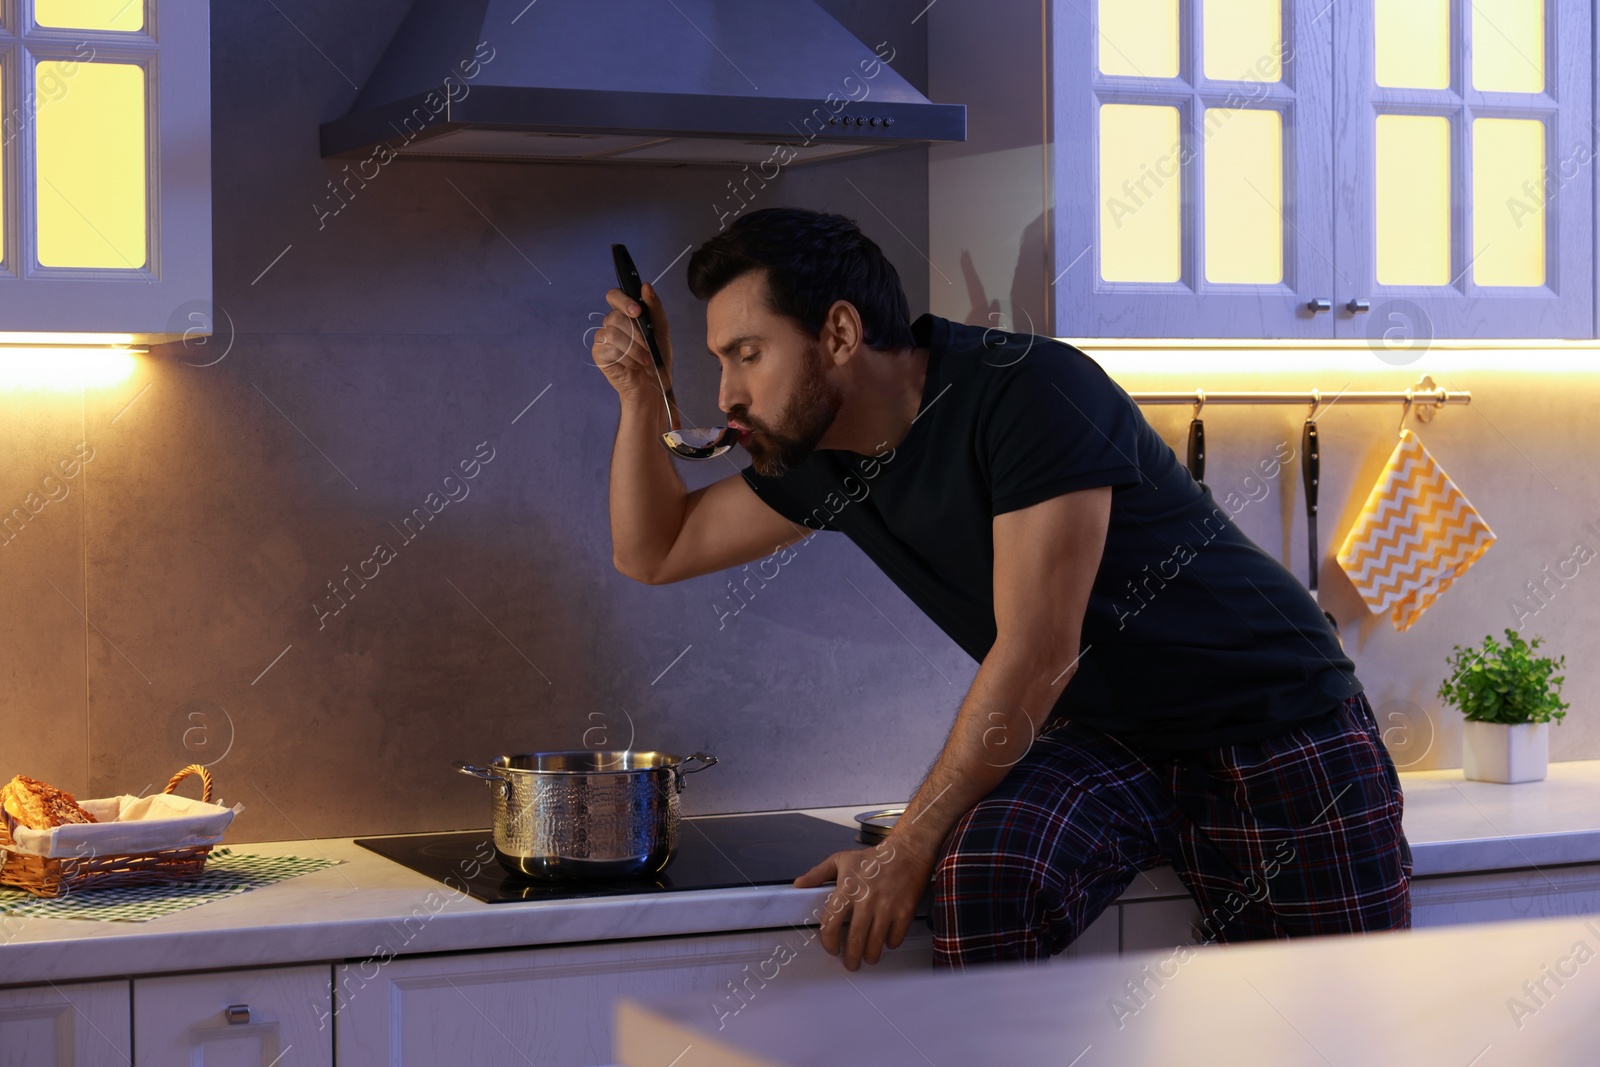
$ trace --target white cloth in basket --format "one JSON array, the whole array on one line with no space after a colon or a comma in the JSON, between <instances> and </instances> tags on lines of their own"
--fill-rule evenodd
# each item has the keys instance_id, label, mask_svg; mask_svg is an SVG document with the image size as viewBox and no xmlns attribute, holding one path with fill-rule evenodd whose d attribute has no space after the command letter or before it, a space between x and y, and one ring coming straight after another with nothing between
<instances>
[{"instance_id":1,"label":"white cloth in basket","mask_svg":"<svg viewBox=\"0 0 1600 1067\"><path fill-rule=\"evenodd\" d=\"M81 806L99 821L87 824L70 824L39 831L18 826L10 830L15 846L10 850L51 858L90 858L219 843L235 815L243 810L242 803L228 807L171 794L164 793L141 797L128 795L80 801Z\"/></svg>"}]
</instances>

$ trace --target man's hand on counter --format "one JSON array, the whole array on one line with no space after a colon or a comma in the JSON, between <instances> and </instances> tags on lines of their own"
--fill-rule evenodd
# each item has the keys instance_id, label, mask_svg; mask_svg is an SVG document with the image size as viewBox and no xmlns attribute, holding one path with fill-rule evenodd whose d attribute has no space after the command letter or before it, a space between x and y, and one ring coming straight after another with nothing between
<instances>
[{"instance_id":1,"label":"man's hand on counter","mask_svg":"<svg viewBox=\"0 0 1600 1067\"><path fill-rule=\"evenodd\" d=\"M886 840L873 848L837 852L793 881L796 888L812 888L834 880L836 884L824 907L820 930L822 945L832 955L843 954L846 970L857 971L862 960L876 965L884 947L898 948L914 920L916 908L928 885L937 857L930 851L904 841Z\"/></svg>"},{"instance_id":2,"label":"man's hand on counter","mask_svg":"<svg viewBox=\"0 0 1600 1067\"><path fill-rule=\"evenodd\" d=\"M1081 626L1108 529L1112 489L1101 487L1064 494L1023 509L1003 513L994 519L996 640L980 666L942 750L887 839L872 849L835 853L792 883L802 889L836 880L819 933L826 950L840 955L841 928L849 921L842 948L846 969L857 970L862 959L876 964L885 945L898 948L913 921L916 907L931 879L946 838L962 816L1000 784L1037 735L1087 649L1080 650Z\"/></svg>"}]
</instances>

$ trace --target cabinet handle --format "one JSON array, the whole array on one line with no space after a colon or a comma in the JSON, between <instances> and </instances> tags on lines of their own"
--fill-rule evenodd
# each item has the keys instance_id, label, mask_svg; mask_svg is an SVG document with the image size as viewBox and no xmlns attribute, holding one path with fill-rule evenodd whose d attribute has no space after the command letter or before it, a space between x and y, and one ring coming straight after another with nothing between
<instances>
[{"instance_id":1,"label":"cabinet handle","mask_svg":"<svg viewBox=\"0 0 1600 1067\"><path fill-rule=\"evenodd\" d=\"M1331 300L1324 298L1317 298L1309 301L1307 305L1310 312L1314 315L1320 313L1330 312L1333 306Z\"/></svg>"},{"instance_id":2,"label":"cabinet handle","mask_svg":"<svg viewBox=\"0 0 1600 1067\"><path fill-rule=\"evenodd\" d=\"M1371 306L1369 299L1351 299L1346 305L1347 309L1352 315L1370 312Z\"/></svg>"},{"instance_id":3,"label":"cabinet handle","mask_svg":"<svg viewBox=\"0 0 1600 1067\"><path fill-rule=\"evenodd\" d=\"M250 1007L246 1004L229 1005L224 1011L225 1020L230 1024L246 1024L250 1022L251 1014Z\"/></svg>"}]
</instances>

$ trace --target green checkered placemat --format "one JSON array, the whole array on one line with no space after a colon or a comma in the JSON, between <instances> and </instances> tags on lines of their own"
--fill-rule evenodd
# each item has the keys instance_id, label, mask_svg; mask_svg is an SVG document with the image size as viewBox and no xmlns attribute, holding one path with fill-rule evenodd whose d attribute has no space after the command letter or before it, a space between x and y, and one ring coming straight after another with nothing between
<instances>
[{"instance_id":1,"label":"green checkered placemat","mask_svg":"<svg viewBox=\"0 0 1600 1067\"><path fill-rule=\"evenodd\" d=\"M7 916L141 922L335 865L341 861L290 856L270 856L234 853L228 848L215 848L210 854L202 874L197 880L167 884L88 890L55 898L36 898L22 890L0 885L0 913Z\"/></svg>"}]
</instances>

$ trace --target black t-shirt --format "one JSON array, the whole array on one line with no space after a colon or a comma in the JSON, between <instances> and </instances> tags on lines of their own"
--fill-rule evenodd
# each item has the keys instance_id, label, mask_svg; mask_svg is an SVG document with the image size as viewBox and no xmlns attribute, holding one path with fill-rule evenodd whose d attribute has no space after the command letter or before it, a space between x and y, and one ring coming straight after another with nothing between
<instances>
[{"instance_id":1,"label":"black t-shirt","mask_svg":"<svg viewBox=\"0 0 1600 1067\"><path fill-rule=\"evenodd\" d=\"M844 532L967 653L981 661L994 643L992 518L1070 491L1113 486L1109 531L1082 627L1083 658L1052 712L1153 749L1211 747L1274 736L1322 715L1362 687L1315 600L1289 571L1250 540L1231 519L1246 507L1262 507L1281 466L1295 458L1291 445L1282 445L1235 488L1219 486L1221 501L1195 482L1128 396L1093 360L1071 346L1051 339L968 326L925 314L912 325L917 344L930 350L922 407L901 445L872 456L821 449L779 479L744 470L746 481L778 513L809 528Z\"/></svg>"}]
</instances>

